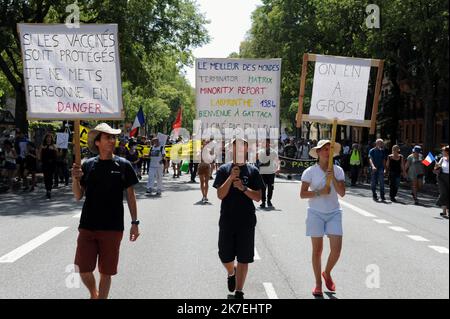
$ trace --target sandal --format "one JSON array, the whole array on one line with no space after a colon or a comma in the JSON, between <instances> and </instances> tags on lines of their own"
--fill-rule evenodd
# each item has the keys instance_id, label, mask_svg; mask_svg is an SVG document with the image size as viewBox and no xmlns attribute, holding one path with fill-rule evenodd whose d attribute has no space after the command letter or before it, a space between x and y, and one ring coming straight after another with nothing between
<instances>
[{"instance_id":1,"label":"sandal","mask_svg":"<svg viewBox=\"0 0 450 319\"><path fill-rule=\"evenodd\" d=\"M315 287L312 291L312 295L315 297L323 297L323 295L322 288L320 287Z\"/></svg>"},{"instance_id":2,"label":"sandal","mask_svg":"<svg viewBox=\"0 0 450 319\"><path fill-rule=\"evenodd\" d=\"M334 292L335 290L335 285L332 279L330 278L332 277L327 277L325 273L326 272L322 272L322 277L324 278L327 289L329 289L329 290Z\"/></svg>"}]
</instances>

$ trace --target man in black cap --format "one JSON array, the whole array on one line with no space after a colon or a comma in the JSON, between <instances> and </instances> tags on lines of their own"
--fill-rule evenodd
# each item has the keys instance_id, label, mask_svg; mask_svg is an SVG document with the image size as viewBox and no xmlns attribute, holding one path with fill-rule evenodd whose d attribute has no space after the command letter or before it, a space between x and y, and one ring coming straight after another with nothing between
<instances>
[{"instance_id":1,"label":"man in black cap","mask_svg":"<svg viewBox=\"0 0 450 319\"><path fill-rule=\"evenodd\" d=\"M213 185L217 190L218 199L222 200L219 227L219 256L228 273L228 288L230 292L235 292L234 298L239 299L244 299L243 289L248 270L248 264L254 262L254 246L256 219L254 201L259 202L261 199L261 191L264 186L262 179L257 168L247 163L248 145L247 141L240 139L234 139L231 144L233 148L233 162L222 165L218 171ZM237 266L234 265L237 258Z\"/></svg>"}]
</instances>

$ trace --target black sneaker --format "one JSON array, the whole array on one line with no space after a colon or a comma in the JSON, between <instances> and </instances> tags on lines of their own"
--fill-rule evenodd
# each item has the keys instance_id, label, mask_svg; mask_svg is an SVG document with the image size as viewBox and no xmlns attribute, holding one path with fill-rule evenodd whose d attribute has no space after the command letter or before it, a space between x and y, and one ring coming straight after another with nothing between
<instances>
[{"instance_id":1,"label":"black sneaker","mask_svg":"<svg viewBox=\"0 0 450 319\"><path fill-rule=\"evenodd\" d=\"M228 290L231 292L234 292L236 288L236 266L234 269L234 274L232 276L228 276L227 281L228 286Z\"/></svg>"},{"instance_id":2,"label":"black sneaker","mask_svg":"<svg viewBox=\"0 0 450 319\"><path fill-rule=\"evenodd\" d=\"M267 206L269 207L273 207L273 206L270 200L267 202Z\"/></svg>"},{"instance_id":3,"label":"black sneaker","mask_svg":"<svg viewBox=\"0 0 450 319\"><path fill-rule=\"evenodd\" d=\"M264 209L265 207L266 209L266 205L265 202L262 202L261 206L260 204L260 208Z\"/></svg>"},{"instance_id":4,"label":"black sneaker","mask_svg":"<svg viewBox=\"0 0 450 319\"><path fill-rule=\"evenodd\" d=\"M374 195L372 196L374 201L378 201L378 199L377 195Z\"/></svg>"},{"instance_id":5,"label":"black sneaker","mask_svg":"<svg viewBox=\"0 0 450 319\"><path fill-rule=\"evenodd\" d=\"M241 291L236 291L235 294L235 299L244 299L244 293Z\"/></svg>"},{"instance_id":6,"label":"black sneaker","mask_svg":"<svg viewBox=\"0 0 450 319\"><path fill-rule=\"evenodd\" d=\"M386 201L386 199L383 195L381 198L382 201Z\"/></svg>"}]
</instances>

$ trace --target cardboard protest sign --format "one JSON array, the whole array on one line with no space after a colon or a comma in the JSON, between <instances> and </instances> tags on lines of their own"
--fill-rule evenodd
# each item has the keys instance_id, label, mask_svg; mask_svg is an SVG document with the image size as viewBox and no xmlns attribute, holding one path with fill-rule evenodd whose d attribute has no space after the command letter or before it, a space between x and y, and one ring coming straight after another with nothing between
<instances>
[{"instance_id":1,"label":"cardboard protest sign","mask_svg":"<svg viewBox=\"0 0 450 319\"><path fill-rule=\"evenodd\" d=\"M70 28L62 24L47 25L43 24L18 24L18 31L20 35L25 85L25 91L28 108L27 119L81 119L98 120L119 119L123 118L122 93L121 84L117 29L117 24L90 24L82 25L78 28Z\"/></svg>"},{"instance_id":2,"label":"cardboard protest sign","mask_svg":"<svg viewBox=\"0 0 450 319\"><path fill-rule=\"evenodd\" d=\"M161 146L165 146L167 142L168 137L169 136L162 133L158 133L157 136L157 140L158 138L159 143Z\"/></svg>"},{"instance_id":3,"label":"cardboard protest sign","mask_svg":"<svg viewBox=\"0 0 450 319\"><path fill-rule=\"evenodd\" d=\"M196 119L201 121L202 129L209 127L216 127L220 129L240 127L244 129L248 127L259 128L279 128L281 59L254 60L238 59L196 59Z\"/></svg>"},{"instance_id":4,"label":"cardboard protest sign","mask_svg":"<svg viewBox=\"0 0 450 319\"><path fill-rule=\"evenodd\" d=\"M69 138L69 134L67 133L56 133L56 147L62 149L66 149L68 148Z\"/></svg>"},{"instance_id":5,"label":"cardboard protest sign","mask_svg":"<svg viewBox=\"0 0 450 319\"><path fill-rule=\"evenodd\" d=\"M309 115L331 119L346 120L364 120L367 97L368 85L371 67L371 59L363 59L340 57L317 55L316 58L313 89Z\"/></svg>"}]
</instances>

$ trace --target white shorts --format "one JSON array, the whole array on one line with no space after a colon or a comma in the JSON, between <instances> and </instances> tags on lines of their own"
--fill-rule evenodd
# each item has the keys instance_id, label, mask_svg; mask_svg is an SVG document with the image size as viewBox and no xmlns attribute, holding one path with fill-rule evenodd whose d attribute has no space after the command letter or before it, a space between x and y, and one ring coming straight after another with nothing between
<instances>
[{"instance_id":1,"label":"white shorts","mask_svg":"<svg viewBox=\"0 0 450 319\"><path fill-rule=\"evenodd\" d=\"M322 237L325 235L343 236L342 217L342 209L338 209L332 212L328 213L323 213L310 208L307 209L306 228L306 236L315 237Z\"/></svg>"}]
</instances>

